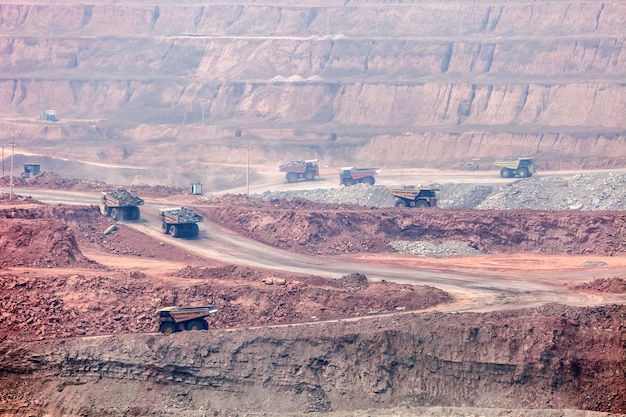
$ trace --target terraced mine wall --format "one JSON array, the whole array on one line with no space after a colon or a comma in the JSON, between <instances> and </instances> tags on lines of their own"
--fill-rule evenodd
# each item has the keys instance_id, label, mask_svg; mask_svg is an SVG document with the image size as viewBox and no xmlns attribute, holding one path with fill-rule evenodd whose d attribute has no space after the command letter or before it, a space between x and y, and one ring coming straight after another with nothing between
<instances>
[{"instance_id":1,"label":"terraced mine wall","mask_svg":"<svg viewBox=\"0 0 626 417\"><path fill-rule=\"evenodd\" d=\"M219 2L137 2L129 5L96 1L88 5L69 1L58 4L5 2L0 10L0 49L7 58L0 65L0 106L7 110L0 123L0 136L27 146L44 142L61 155L140 166L148 160L165 169L161 178L169 178L168 171L184 166L208 177L207 154L228 162L245 160L244 138L253 143L252 163L271 163L305 157L337 165L355 160L364 164L450 168L474 158L491 160L514 155L535 156L540 169L623 167L626 163L621 151L626 143L625 43L626 5L618 3L567 1L535 2L511 1L423 2L340 1L328 0L276 6L266 2L227 3ZM59 122L39 121L40 108L56 110Z\"/></svg>"},{"instance_id":2,"label":"terraced mine wall","mask_svg":"<svg viewBox=\"0 0 626 417\"><path fill-rule=\"evenodd\" d=\"M118 399L113 407L118 412L130 409L136 415L189 412L201 408L204 413L214 410L281 412L305 412L407 406L449 406L501 408L572 409L626 412L626 392L623 324L626 318L624 306L574 308L550 304L536 309L478 314L474 313L446 314L437 312L366 318L359 320L268 328L186 332L169 336L156 335L76 338L17 344L7 340L0 345L2 374L21 374L25 385L2 387L10 404L22 404L22 410L58 412L61 403L65 415L112 415L113 409L97 409L98 397ZM6 404L1 415L18 415L17 410ZM52 390L60 401L45 403L46 394ZM20 403L20 389L29 393Z\"/></svg>"}]
</instances>

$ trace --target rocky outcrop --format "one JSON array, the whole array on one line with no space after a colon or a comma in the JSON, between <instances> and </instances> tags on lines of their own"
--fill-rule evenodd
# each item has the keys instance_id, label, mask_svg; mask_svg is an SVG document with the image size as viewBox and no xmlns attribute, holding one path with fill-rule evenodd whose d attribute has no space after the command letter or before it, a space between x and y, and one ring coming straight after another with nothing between
<instances>
[{"instance_id":1,"label":"rocky outcrop","mask_svg":"<svg viewBox=\"0 0 626 417\"><path fill-rule=\"evenodd\" d=\"M572 254L593 254L611 256L626 252L626 247L623 243L623 232L626 228L626 218L622 211L574 211L526 210L430 209L409 209L383 208L372 210L371 206L343 208L295 199L286 204L260 203L235 197L227 204L207 206L200 209L205 218L262 242L283 249L318 255L338 255L348 253L380 253L391 252L390 242L400 240L442 242L461 242L486 253L505 253L528 252L551 254L565 253Z\"/></svg>"},{"instance_id":2,"label":"rocky outcrop","mask_svg":"<svg viewBox=\"0 0 626 417\"><path fill-rule=\"evenodd\" d=\"M623 322L626 318L624 307L574 308L548 304L539 309L483 314L464 313L460 314L427 313L363 319L353 322L328 323L313 337L310 325L228 331L186 332L169 336L155 335L88 338L18 344L6 342L1 345L1 367L3 375L20 375L29 386L17 384L4 390L4 413L12 408L65 415L119 415L125 411L134 415L177 415L201 408L203 412L303 412L411 406L450 406L597 410L623 413L626 409L626 384L624 380ZM102 398L116 398L113 403Z\"/></svg>"},{"instance_id":3,"label":"rocky outcrop","mask_svg":"<svg viewBox=\"0 0 626 417\"><path fill-rule=\"evenodd\" d=\"M620 3L475 1L442 3L325 0L304 2L291 6L254 2L224 4L211 2L109 4L103 3L22 4L7 2L1 5L0 70L0 104L9 110L2 122L5 139L20 137L24 146L44 139L55 142L55 152L69 156L79 143L84 158L143 165L148 160L157 165L190 165L190 170L210 176L195 159L198 154L220 155L226 161L240 160L240 136L255 141L254 161L318 158L330 163L354 162L448 168L472 158L492 159L515 155L536 156L543 169L624 167L618 152L626 143L626 113L624 33L626 6ZM60 123L37 121L41 108L56 108Z\"/></svg>"}]
</instances>

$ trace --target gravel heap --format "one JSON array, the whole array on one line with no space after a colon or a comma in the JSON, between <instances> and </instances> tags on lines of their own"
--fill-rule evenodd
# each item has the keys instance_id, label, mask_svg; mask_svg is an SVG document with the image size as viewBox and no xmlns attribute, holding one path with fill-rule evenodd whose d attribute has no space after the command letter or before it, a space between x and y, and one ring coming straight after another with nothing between
<instances>
[{"instance_id":1,"label":"gravel heap","mask_svg":"<svg viewBox=\"0 0 626 417\"><path fill-rule=\"evenodd\" d=\"M475 207L481 209L524 209L522 208L549 210L626 210L626 174L609 172L602 174L578 174L569 179L554 177L533 177L522 180L518 180L496 190Z\"/></svg>"},{"instance_id":2,"label":"gravel heap","mask_svg":"<svg viewBox=\"0 0 626 417\"><path fill-rule=\"evenodd\" d=\"M144 204L144 200L138 197L124 189L120 188L118 189L105 192L107 196L112 199L117 201L119 205L124 206L136 206Z\"/></svg>"},{"instance_id":3,"label":"gravel heap","mask_svg":"<svg viewBox=\"0 0 626 417\"><path fill-rule=\"evenodd\" d=\"M468 208L501 210L514 209L559 210L626 210L626 173L577 174L571 178L533 176L529 178L514 180L502 186L491 186L462 183L432 184L430 188L438 188L438 207L443 208ZM354 186L325 189L299 190L278 192L266 192L258 196L265 201L280 199L291 200L295 198L301 198L327 204L353 204L371 207L393 207L397 199L387 193L387 187L358 184ZM434 258L453 256L474 256L482 254L478 250L462 242L446 242L439 244L422 241L394 241L389 244L399 253Z\"/></svg>"},{"instance_id":4,"label":"gravel heap","mask_svg":"<svg viewBox=\"0 0 626 417\"><path fill-rule=\"evenodd\" d=\"M179 207L181 208L166 209L161 211L164 217L168 218L170 220L174 220L178 223L194 223L203 221L203 217L199 214L185 207Z\"/></svg>"},{"instance_id":5,"label":"gravel heap","mask_svg":"<svg viewBox=\"0 0 626 417\"><path fill-rule=\"evenodd\" d=\"M399 253L404 254L416 255L433 258L439 258L451 256L472 256L481 255L480 251L461 242L453 241L449 241L439 244L423 241L391 241L389 245Z\"/></svg>"},{"instance_id":6,"label":"gravel heap","mask_svg":"<svg viewBox=\"0 0 626 417\"><path fill-rule=\"evenodd\" d=\"M610 173L578 174L570 178L534 176L530 178L514 180L504 186L491 186L461 183L431 184L431 188L438 188L438 207L443 208L468 208L504 210L513 209L560 210L626 210L626 173ZM336 204L353 204L371 207L393 207L397 198L387 194L387 187L375 185L358 184L350 187L273 192L268 191L258 196L263 200L284 199L289 201L295 198L301 198L321 203Z\"/></svg>"},{"instance_id":7,"label":"gravel heap","mask_svg":"<svg viewBox=\"0 0 626 417\"><path fill-rule=\"evenodd\" d=\"M365 184L357 184L353 186L325 189L300 190L275 192L267 191L259 195L262 200L267 202L277 199L284 199L290 201L296 198L301 198L321 203L332 204L354 204L369 207L393 207L397 198L387 194L387 187L381 186L372 186Z\"/></svg>"}]
</instances>

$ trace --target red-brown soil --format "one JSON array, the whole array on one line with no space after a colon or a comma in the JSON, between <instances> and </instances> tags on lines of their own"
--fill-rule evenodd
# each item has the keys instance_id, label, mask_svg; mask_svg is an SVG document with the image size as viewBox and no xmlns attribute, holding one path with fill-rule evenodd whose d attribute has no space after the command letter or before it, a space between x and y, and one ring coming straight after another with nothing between
<instances>
[{"instance_id":1,"label":"red-brown soil","mask_svg":"<svg viewBox=\"0 0 626 417\"><path fill-rule=\"evenodd\" d=\"M376 209L359 206L321 204L305 200L279 201L272 203L263 203L241 196L227 196L212 200L212 207L196 207L214 221L240 233L272 246L308 254L333 255L352 253L388 253L394 251L388 243L394 240L427 240L431 242L459 241L485 253L498 254L516 253L617 255L626 253L623 236L626 229L626 215L621 211L573 211L434 209L425 210L403 209Z\"/></svg>"},{"instance_id":2,"label":"red-brown soil","mask_svg":"<svg viewBox=\"0 0 626 417\"><path fill-rule=\"evenodd\" d=\"M149 332L159 329L155 309L171 305L216 304L221 314L210 317L210 326L217 328L293 323L315 320L326 320L400 310L418 310L453 300L446 292L430 287L421 287L384 282L369 282L366 277L356 274L335 280L234 266L199 266L211 264L169 244L151 239L121 223L113 233L105 234L110 224L97 208L27 204L0 209L1 252L0 265L12 270L0 275L3 309L7 318L0 323L0 338L20 338L31 339L103 334ZM78 240L98 259L110 254L158 260L153 266L146 262L142 268L124 268L133 262L117 259L118 267L100 264L84 255L78 247ZM162 266L169 261L169 268Z\"/></svg>"},{"instance_id":3,"label":"red-brown soil","mask_svg":"<svg viewBox=\"0 0 626 417\"><path fill-rule=\"evenodd\" d=\"M13 182L13 186L17 188L31 188L52 189L74 191L109 191L118 187L102 182L65 178L52 171L44 171L39 174L31 178L14 177ZM147 197L165 197L183 193L183 189L179 188L157 185L150 186L149 185L131 185L127 188L129 192ZM11 182L9 176L0 177L0 185L5 186L9 186Z\"/></svg>"},{"instance_id":4,"label":"red-brown soil","mask_svg":"<svg viewBox=\"0 0 626 417\"><path fill-rule=\"evenodd\" d=\"M425 312L462 304L463 300L432 286L400 284L386 281L373 282L354 272L338 279L229 264L188 251L166 239L156 239L139 232L132 224L116 224L117 230L107 234L113 224L94 206L44 205L23 197L10 201L4 198L0 206L0 228L5 249L0 252L0 303L4 320L0 323L1 414L13 416L39 412L60 415L190 415L200 407L212 413L269 412L284 413L395 407L434 406L591 410L626 413L623 345L626 310L624 306L569 307L552 303L538 308L484 313ZM497 256L467 261L460 257L456 266L443 260L414 259L415 269L504 271L528 270L540 254L580 253L605 259L622 253L615 231L622 227L620 213L588 214L526 211L510 213L464 210L454 212L369 209L346 206L327 207L304 201L264 204L241 197L228 197L197 208L211 221L233 231L294 253L325 254L326 259L367 256L369 261L393 267L394 256L387 246L390 239L457 240L472 242ZM210 332L185 332L169 336L154 334L158 327L155 309L168 305L198 305L217 304L219 313L209 316ZM569 286L571 291L592 294L624 294L624 279L599 270L583 283ZM499 242L517 235L516 255L512 246ZM544 269L566 265L552 259Z\"/></svg>"}]
</instances>

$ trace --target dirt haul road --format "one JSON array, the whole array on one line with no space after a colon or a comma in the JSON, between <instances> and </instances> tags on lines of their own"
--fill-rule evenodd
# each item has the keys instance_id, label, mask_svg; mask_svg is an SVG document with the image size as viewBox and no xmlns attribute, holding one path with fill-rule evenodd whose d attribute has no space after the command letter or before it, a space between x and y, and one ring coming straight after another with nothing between
<instances>
[{"instance_id":1,"label":"dirt haul road","mask_svg":"<svg viewBox=\"0 0 626 417\"><path fill-rule=\"evenodd\" d=\"M314 204L302 201L265 204L239 196L193 206L206 217L199 239L183 240L161 234L157 208L201 203L190 196L147 199L140 222L117 222L118 231L105 235L112 222L98 212L99 193L18 190L39 200L88 205L84 207L39 204L26 198L17 203L3 202L0 235L14 237L3 241L0 301L8 314L0 326L0 415L177 415L291 415L336 410L343 417L353 410L380 409L363 415L485 415L591 416L588 411L626 412L623 351L626 284L623 279L626 262L615 228L625 229L622 213L442 210L423 212ZM483 223L502 239L510 231L530 245L526 220L531 220L530 231L542 226L546 256L529 249L518 254L483 235L486 255L437 259L396 255L387 243L399 224L410 231L414 224L429 226L428 238L466 231L479 234ZM188 331L169 336L154 334L159 325L153 311L165 305L193 305L218 303L220 312L210 317L211 331ZM464 408L417 410L413 407L455 406ZM391 279L433 286L395 284ZM313 277L284 271L313 271ZM570 225L580 228L580 233L571 233ZM353 272L338 279L323 279Z\"/></svg>"},{"instance_id":2,"label":"dirt haul road","mask_svg":"<svg viewBox=\"0 0 626 417\"><path fill-rule=\"evenodd\" d=\"M441 311L474 311L479 312L540 306L547 303L556 302L574 306L588 306L612 304L626 304L626 294L591 294L573 290L573 286L594 280L598 275L598 269L581 266L590 257L586 256L547 256L528 254L521 256L484 255L479 257L432 260L403 255L383 254L365 254L341 256L311 256L278 249L241 236L219 225L206 220L201 225L201 232L197 239L177 239L162 235L159 208L186 202L172 199L145 200L140 221L123 223L155 239L165 240L172 245L204 258L216 260L222 263L268 269L299 274L314 275L336 278L353 273L360 273L375 281L382 280L408 284L434 286L451 294L456 300L453 304L436 307ZM29 190L27 194L44 202L54 203L93 204L97 202L97 195L46 190ZM610 257L609 268L603 267L602 274L626 275L626 257ZM593 260L600 261L605 258L595 256ZM196 209L201 210L203 206L198 205Z\"/></svg>"}]
</instances>

